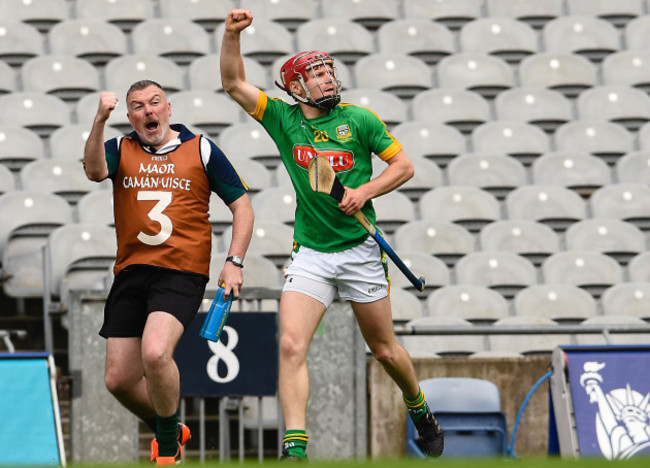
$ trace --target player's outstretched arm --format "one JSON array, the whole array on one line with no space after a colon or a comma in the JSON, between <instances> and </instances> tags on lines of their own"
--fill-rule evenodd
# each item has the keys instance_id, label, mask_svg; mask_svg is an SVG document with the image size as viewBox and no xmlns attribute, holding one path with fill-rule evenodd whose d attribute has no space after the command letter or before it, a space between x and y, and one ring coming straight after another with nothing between
<instances>
[{"instance_id":1,"label":"player's outstretched arm","mask_svg":"<svg viewBox=\"0 0 650 468\"><path fill-rule=\"evenodd\" d=\"M117 94L105 91L101 93L97 111L91 131L85 145L84 152L84 165L87 177L91 180L96 181L101 181L108 177L108 167L105 159L104 140L104 132L105 124L113 110L116 108L118 101Z\"/></svg>"},{"instance_id":2,"label":"player's outstretched arm","mask_svg":"<svg viewBox=\"0 0 650 468\"><path fill-rule=\"evenodd\" d=\"M241 54L241 31L250 26L253 20L253 16L251 11L242 9L232 9L226 18L220 56L220 62L222 85L225 91L238 103L243 107L246 112L251 113L255 110L259 96L260 90L247 81L243 62Z\"/></svg>"}]
</instances>

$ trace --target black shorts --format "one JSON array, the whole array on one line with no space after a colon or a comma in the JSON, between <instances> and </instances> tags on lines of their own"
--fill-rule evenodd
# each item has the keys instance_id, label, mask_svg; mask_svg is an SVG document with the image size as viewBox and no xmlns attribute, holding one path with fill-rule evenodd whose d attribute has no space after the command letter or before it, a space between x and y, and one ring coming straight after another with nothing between
<instances>
[{"instance_id":1,"label":"black shorts","mask_svg":"<svg viewBox=\"0 0 650 468\"><path fill-rule=\"evenodd\" d=\"M116 276L106 301L104 312L104 323L98 334L104 338L113 337L141 337L149 314L155 311L168 312L179 320L186 329L196 315L200 307L208 280L207 276L145 265L132 265L127 267Z\"/></svg>"}]
</instances>

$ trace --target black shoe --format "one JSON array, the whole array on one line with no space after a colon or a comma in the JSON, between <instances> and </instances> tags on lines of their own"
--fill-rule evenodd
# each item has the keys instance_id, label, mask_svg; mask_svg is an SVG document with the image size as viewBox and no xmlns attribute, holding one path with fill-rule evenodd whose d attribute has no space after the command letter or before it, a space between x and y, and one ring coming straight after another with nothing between
<instances>
[{"instance_id":1,"label":"black shoe","mask_svg":"<svg viewBox=\"0 0 650 468\"><path fill-rule=\"evenodd\" d=\"M444 450L444 434L442 429L438 422L429 409L427 408L425 415L421 417L419 421L414 423L420 437L420 439L416 442L418 446L427 456L435 458L441 456Z\"/></svg>"},{"instance_id":2,"label":"black shoe","mask_svg":"<svg viewBox=\"0 0 650 468\"><path fill-rule=\"evenodd\" d=\"M290 455L286 449L283 449L282 454L279 460L281 462L298 463L307 462L307 457L301 457L294 455Z\"/></svg>"}]
</instances>

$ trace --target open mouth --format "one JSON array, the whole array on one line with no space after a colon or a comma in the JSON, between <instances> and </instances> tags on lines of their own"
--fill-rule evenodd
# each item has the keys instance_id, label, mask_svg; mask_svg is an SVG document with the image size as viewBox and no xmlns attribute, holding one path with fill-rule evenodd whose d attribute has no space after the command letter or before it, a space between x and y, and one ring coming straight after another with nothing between
<instances>
[{"instance_id":1,"label":"open mouth","mask_svg":"<svg viewBox=\"0 0 650 468\"><path fill-rule=\"evenodd\" d=\"M146 124L145 127L148 131L152 132L158 129L159 125L158 122L150 122Z\"/></svg>"}]
</instances>

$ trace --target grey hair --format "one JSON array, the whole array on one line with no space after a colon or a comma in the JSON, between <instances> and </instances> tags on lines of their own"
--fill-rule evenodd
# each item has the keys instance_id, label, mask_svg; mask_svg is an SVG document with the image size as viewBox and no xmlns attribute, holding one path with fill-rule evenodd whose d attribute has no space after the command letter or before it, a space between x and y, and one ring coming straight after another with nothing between
<instances>
[{"instance_id":1,"label":"grey hair","mask_svg":"<svg viewBox=\"0 0 650 468\"><path fill-rule=\"evenodd\" d=\"M129 95L133 92L144 89L150 86L154 86L160 89L164 94L164 89L160 84L155 81L148 79L144 79L135 82L131 85L126 94L126 101L128 102Z\"/></svg>"}]
</instances>

